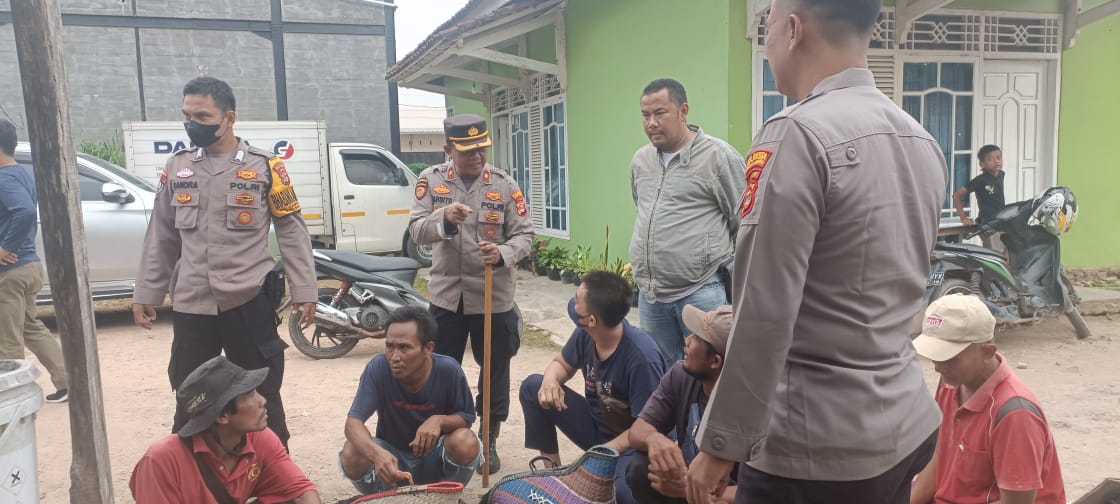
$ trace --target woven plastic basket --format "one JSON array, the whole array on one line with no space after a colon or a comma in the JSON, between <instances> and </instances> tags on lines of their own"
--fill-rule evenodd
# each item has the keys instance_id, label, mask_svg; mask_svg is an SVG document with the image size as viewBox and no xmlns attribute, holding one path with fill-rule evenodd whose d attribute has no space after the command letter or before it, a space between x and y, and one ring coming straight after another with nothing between
<instances>
[{"instance_id":1,"label":"woven plastic basket","mask_svg":"<svg viewBox=\"0 0 1120 504\"><path fill-rule=\"evenodd\" d=\"M612 504L616 502L615 496L614 475L620 453L610 448L602 445L593 447L582 455L578 460L568 465L550 469L534 470L505 477L483 497L482 502L489 504L536 504L546 501L564 504Z\"/></svg>"}]
</instances>

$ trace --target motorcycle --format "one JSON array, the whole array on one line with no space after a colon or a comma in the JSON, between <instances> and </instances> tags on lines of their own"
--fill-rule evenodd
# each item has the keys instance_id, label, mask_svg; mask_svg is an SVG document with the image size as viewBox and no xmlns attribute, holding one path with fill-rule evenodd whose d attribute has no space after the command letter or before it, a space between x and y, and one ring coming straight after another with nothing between
<instances>
[{"instance_id":1,"label":"motorcycle","mask_svg":"<svg viewBox=\"0 0 1120 504\"><path fill-rule=\"evenodd\" d=\"M429 302L412 287L421 264L411 258L374 256L353 252L322 249L315 249L313 254L318 277L335 279L342 282L338 288L319 288L313 325L305 329L300 327L298 317L288 317L289 335L295 347L302 353L314 359L331 359L344 356L354 348L359 340L369 338L384 338L389 313L398 308L409 305L428 309Z\"/></svg>"},{"instance_id":2,"label":"motorcycle","mask_svg":"<svg viewBox=\"0 0 1120 504\"><path fill-rule=\"evenodd\" d=\"M981 235L1001 233L1008 255L981 246L940 242L936 243L931 259L931 271L924 298L926 305L941 296L958 293L978 295L1001 325L1031 324L1045 318L1067 316L1080 340L1090 336L1091 332L1077 308L1080 300L1061 267L1059 234L1069 230L1076 218L1077 205L1073 193L1066 187L1055 187L1047 190L1036 199L1008 204L991 219L965 235L966 239ZM916 324L919 330L923 313L918 315Z\"/></svg>"}]
</instances>

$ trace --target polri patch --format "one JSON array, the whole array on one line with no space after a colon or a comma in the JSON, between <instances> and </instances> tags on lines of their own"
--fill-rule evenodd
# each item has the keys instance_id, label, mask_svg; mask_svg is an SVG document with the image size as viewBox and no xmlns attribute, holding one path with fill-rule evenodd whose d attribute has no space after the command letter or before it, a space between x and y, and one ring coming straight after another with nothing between
<instances>
[{"instance_id":1,"label":"polri patch","mask_svg":"<svg viewBox=\"0 0 1120 504\"><path fill-rule=\"evenodd\" d=\"M769 160L772 156L772 151L765 149L756 149L749 154L746 161L746 165L745 178L747 185L741 200L741 218L745 218L750 214L754 207L756 201L759 188L759 183L764 169Z\"/></svg>"},{"instance_id":2,"label":"polri patch","mask_svg":"<svg viewBox=\"0 0 1120 504\"><path fill-rule=\"evenodd\" d=\"M166 187L168 179L167 173L165 169L160 169L159 183L156 190L157 193L162 191Z\"/></svg>"},{"instance_id":3,"label":"polri patch","mask_svg":"<svg viewBox=\"0 0 1120 504\"><path fill-rule=\"evenodd\" d=\"M484 227L484 238L490 240L497 238L497 226L489 225Z\"/></svg>"},{"instance_id":4,"label":"polri patch","mask_svg":"<svg viewBox=\"0 0 1120 504\"><path fill-rule=\"evenodd\" d=\"M240 211L237 216L237 222L242 225L247 225L251 224L252 220L253 220L252 213L248 211Z\"/></svg>"},{"instance_id":5,"label":"polri patch","mask_svg":"<svg viewBox=\"0 0 1120 504\"><path fill-rule=\"evenodd\" d=\"M511 197L514 201L517 214L522 217L526 216L528 211L527 205L522 191L519 189L512 193Z\"/></svg>"},{"instance_id":6,"label":"polri patch","mask_svg":"<svg viewBox=\"0 0 1120 504\"><path fill-rule=\"evenodd\" d=\"M191 194L187 192L181 192L176 195L176 199L179 203L184 204L190 202L192 198Z\"/></svg>"},{"instance_id":7,"label":"polri patch","mask_svg":"<svg viewBox=\"0 0 1120 504\"><path fill-rule=\"evenodd\" d=\"M420 177L417 182L415 188L415 196L417 200L422 200L428 193L428 179L425 177Z\"/></svg>"},{"instance_id":8,"label":"polri patch","mask_svg":"<svg viewBox=\"0 0 1120 504\"><path fill-rule=\"evenodd\" d=\"M287 185L291 184L290 178L283 161L277 160L272 166L272 168L280 178L283 184Z\"/></svg>"}]
</instances>

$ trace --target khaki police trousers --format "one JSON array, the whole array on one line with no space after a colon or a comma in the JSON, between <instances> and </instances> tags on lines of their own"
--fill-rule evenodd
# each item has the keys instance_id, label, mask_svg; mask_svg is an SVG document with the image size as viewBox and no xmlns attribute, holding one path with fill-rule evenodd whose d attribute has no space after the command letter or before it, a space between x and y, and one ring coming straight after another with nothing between
<instances>
[{"instance_id":1,"label":"khaki police trousers","mask_svg":"<svg viewBox=\"0 0 1120 504\"><path fill-rule=\"evenodd\" d=\"M25 355L25 346L32 351L50 375L51 380L56 389L68 389L68 378L59 341L37 317L36 296L43 286L43 267L41 262L32 262L10 270L0 271L0 359L23 359Z\"/></svg>"}]
</instances>

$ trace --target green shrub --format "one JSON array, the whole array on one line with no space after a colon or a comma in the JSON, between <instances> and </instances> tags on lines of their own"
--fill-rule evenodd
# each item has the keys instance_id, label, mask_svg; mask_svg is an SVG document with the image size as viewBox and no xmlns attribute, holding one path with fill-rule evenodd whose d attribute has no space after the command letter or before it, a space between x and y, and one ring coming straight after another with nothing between
<instances>
[{"instance_id":1,"label":"green shrub","mask_svg":"<svg viewBox=\"0 0 1120 504\"><path fill-rule=\"evenodd\" d=\"M119 135L106 140L92 141L82 141L79 145L79 151L83 152L122 167L125 166L124 148L122 139Z\"/></svg>"}]
</instances>

